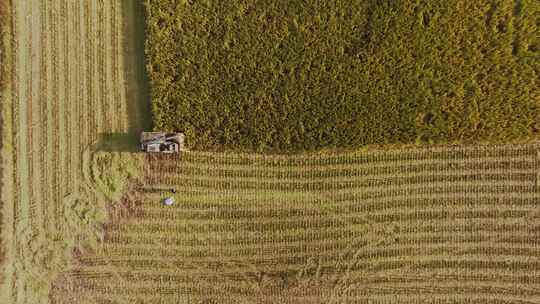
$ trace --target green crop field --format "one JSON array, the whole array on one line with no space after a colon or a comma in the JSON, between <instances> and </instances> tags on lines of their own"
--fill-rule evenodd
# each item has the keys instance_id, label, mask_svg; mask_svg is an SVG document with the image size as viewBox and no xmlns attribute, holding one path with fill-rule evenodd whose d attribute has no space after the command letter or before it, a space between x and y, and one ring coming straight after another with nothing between
<instances>
[{"instance_id":1,"label":"green crop field","mask_svg":"<svg viewBox=\"0 0 540 304\"><path fill-rule=\"evenodd\" d=\"M146 47L149 73L151 80L155 129L182 129L196 148L277 151L294 151L327 147L354 147L376 143L400 143L504 141L537 137L540 129L540 49L539 24L540 4L537 0L501 1L475 0L342 0L202 1L146 0L149 36Z\"/></svg>"}]
</instances>

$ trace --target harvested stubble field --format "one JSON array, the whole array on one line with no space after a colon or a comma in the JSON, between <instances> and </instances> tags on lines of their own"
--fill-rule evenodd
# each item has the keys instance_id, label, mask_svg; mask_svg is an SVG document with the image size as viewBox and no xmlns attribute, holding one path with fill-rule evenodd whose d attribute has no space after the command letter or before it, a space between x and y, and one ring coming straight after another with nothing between
<instances>
[{"instance_id":1,"label":"harvested stubble field","mask_svg":"<svg viewBox=\"0 0 540 304\"><path fill-rule=\"evenodd\" d=\"M132 15L133 1L16 0L18 1L1 1L7 5L7 16L2 16L8 42L5 46L2 67L8 69L6 86L2 88L2 204L2 252L6 254L2 266L2 281L0 293L0 303L48 303L52 281L71 264L73 250L83 246L91 248L100 232L100 224L106 219L105 210L106 198L96 189L91 172L92 152L101 143L104 133L124 134L139 132L143 119L139 117L141 110L136 106L144 95L139 89L134 61L139 62L133 49L134 38L124 27Z\"/></svg>"},{"instance_id":2,"label":"harvested stubble field","mask_svg":"<svg viewBox=\"0 0 540 304\"><path fill-rule=\"evenodd\" d=\"M107 225L104 242L94 253L80 256L78 265L63 277L62 284L55 289L54 303L71 303L75 298L88 299L87 303L537 303L540 299L540 213L537 177L540 167L539 144L476 147L458 147L300 156L272 156L241 154L186 153L179 157L149 156L144 163L144 173L122 200L122 204ZM164 208L160 200L173 194L178 204Z\"/></svg>"}]
</instances>

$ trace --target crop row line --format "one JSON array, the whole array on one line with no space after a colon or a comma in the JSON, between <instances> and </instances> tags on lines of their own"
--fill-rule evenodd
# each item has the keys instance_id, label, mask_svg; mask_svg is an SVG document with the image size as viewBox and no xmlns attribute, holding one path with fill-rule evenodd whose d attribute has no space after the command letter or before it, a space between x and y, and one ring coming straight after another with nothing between
<instances>
[{"instance_id":1,"label":"crop row line","mask_svg":"<svg viewBox=\"0 0 540 304\"><path fill-rule=\"evenodd\" d=\"M111 82L113 86L113 91L112 95L113 97L112 103L114 104L113 111L122 113L121 110L121 105L122 101L119 93L121 84L119 83L119 79L118 74L120 71L119 63L118 44L118 30L117 17L118 3L115 1L111 1L109 5L110 17L110 33L111 55L110 57L111 61L110 65L111 71ZM117 125L113 131L120 132L124 130L122 126L122 121L119 119L117 119Z\"/></svg>"},{"instance_id":2,"label":"crop row line","mask_svg":"<svg viewBox=\"0 0 540 304\"><path fill-rule=\"evenodd\" d=\"M270 179L253 177L234 177L200 176L195 175L189 176L180 175L161 178L161 183L172 185L176 184L185 185L233 185L254 187L250 185L261 185L261 188L282 186L289 188L294 187L311 189L322 188L332 189L337 188L356 188L386 186L398 187L411 184L445 182L449 183L463 181L473 182L474 181L525 181L535 185L537 172L530 169L520 170L511 170L489 170L483 171L463 170L442 172L430 171L411 174L392 174L376 176L362 176L327 178L300 179L285 178L287 177Z\"/></svg>"},{"instance_id":3,"label":"crop row line","mask_svg":"<svg viewBox=\"0 0 540 304\"><path fill-rule=\"evenodd\" d=\"M106 237L104 246L137 246L154 244L157 239L167 248L178 247L190 247L213 248L241 246L247 247L254 246L262 247L270 244L274 246L281 244L320 242L331 240L338 242L342 239L353 239L366 237L366 230L359 229L351 225L350 227L342 226L314 230L302 228L278 231L271 231L260 234L247 234L230 232L194 234L170 235L163 233L148 233L144 231L131 231L127 232L109 231ZM492 219L480 221L476 224L467 225L468 220L455 221L445 219L439 227L433 224L420 226L408 227L396 226L398 230L386 233L400 244L420 244L437 240L437 243L444 243L464 238L468 241L471 235L479 234L479 241L508 239L508 233L515 235L515 241L519 241L522 235L526 237L533 232L529 224L525 222L498 223L501 221ZM461 235L458 237L452 238L452 235ZM532 241L531 246L536 243Z\"/></svg>"},{"instance_id":4,"label":"crop row line","mask_svg":"<svg viewBox=\"0 0 540 304\"><path fill-rule=\"evenodd\" d=\"M93 143L95 139L96 125L96 112L94 88L94 69L95 65L94 58L94 53L91 44L95 39L93 34L94 30L93 26L94 24L91 12L90 4L94 1L84 1L84 15L86 35L85 36L85 47L86 79L88 98L87 100L88 104L88 109L92 112L89 112L88 119L90 122L88 128L88 135L90 136L90 140L89 144Z\"/></svg>"},{"instance_id":5,"label":"crop row line","mask_svg":"<svg viewBox=\"0 0 540 304\"><path fill-rule=\"evenodd\" d=\"M191 202L178 201L181 205L165 210L160 206L155 204L159 197L152 201L147 199L147 203L136 201L135 203L144 208L138 208L132 211L131 216L141 218L158 218L168 220L184 220L196 219L201 220L255 218L283 218L293 216L321 216L362 213L367 214L379 211L405 208L412 209L428 206L438 206L442 208L471 207L475 205L495 205L499 208L504 208L520 206L537 206L540 195L532 193L522 195L510 194L504 194L500 197L488 193L483 195L467 195L460 194L454 195L446 193L441 195L417 195L385 198L357 201L347 201L335 202L331 201L318 203L313 201L299 202L295 204L281 204L279 209L274 207L271 200L264 204L251 199L242 200L243 205L235 204L235 200L224 200L219 203ZM249 205L246 209L243 204Z\"/></svg>"},{"instance_id":6,"label":"crop row line","mask_svg":"<svg viewBox=\"0 0 540 304\"><path fill-rule=\"evenodd\" d=\"M52 71L53 79L52 83L53 101L52 109L53 135L52 141L53 141L53 186L55 196L54 201L56 203L50 205L54 212L50 214L58 215L59 211L58 210L60 206L58 206L62 198L62 183L61 168L63 160L60 154L60 138L62 135L60 123L60 101L59 92L60 83L59 58L60 54L59 49L59 43L58 32L60 31L59 20L59 16L57 10L58 1L51 0L50 3L51 10L50 15L52 27L51 34L51 44L52 48L51 52L52 58ZM60 223L56 220L56 216L51 216L51 220L56 228L59 229Z\"/></svg>"},{"instance_id":7,"label":"crop row line","mask_svg":"<svg viewBox=\"0 0 540 304\"><path fill-rule=\"evenodd\" d=\"M27 185L33 181L35 172L34 167L33 151L34 141L33 133L35 128L33 121L33 83L35 78L40 76L33 73L33 56L32 52L36 49L33 48L33 35L35 35L32 30L28 30L27 33L25 46L27 58L23 58L26 70L24 73L26 80L25 84L26 90L26 100L22 101L26 104L25 110L25 114L26 121L19 124L20 128L26 128L25 149L25 154L18 156L26 159L28 178L25 184ZM36 200L34 187L28 186L25 190L28 195L28 202L29 214L27 214L31 227L35 227L37 218L35 210L38 208ZM35 19L26 18L27 23L26 28L32 28L32 23ZM39 45L35 47L39 50Z\"/></svg>"},{"instance_id":8,"label":"crop row line","mask_svg":"<svg viewBox=\"0 0 540 304\"><path fill-rule=\"evenodd\" d=\"M350 281L362 282L364 284L391 284L413 282L430 282L434 279L440 282L454 282L459 281L471 283L471 282L494 283L507 283L540 286L540 276L539 272L524 274L507 273L500 271L494 272L486 271L474 272L465 271L460 273L453 273L449 272L441 273L428 273L415 274L405 273L401 274L393 273L381 274L365 272L357 272L348 277ZM209 279L203 281L209 284L216 284L211 279L216 278L216 274L209 274L206 276L199 271L180 271L173 269L146 269L148 270L126 271L117 271L117 273L127 281L140 283L147 282L151 282L155 283L160 282L167 284L173 283L193 283L193 279ZM114 278L107 267L96 266L85 268L70 272L69 276L74 279L79 278L102 283L113 283L106 280ZM224 270L224 276L234 279L234 275L241 271L242 267L237 270ZM306 269L308 273L314 269ZM340 274L339 271L332 274ZM317 267L315 264L310 267ZM325 274L330 277L331 274ZM238 282L238 280L232 280Z\"/></svg>"},{"instance_id":9,"label":"crop row line","mask_svg":"<svg viewBox=\"0 0 540 304\"><path fill-rule=\"evenodd\" d=\"M360 175L371 174L421 171L430 168L444 170L470 166L474 168L516 168L529 168L534 167L537 158L529 157L517 156L519 157L494 157L476 158L450 159L443 160L439 159L419 159L402 162L391 163L379 162L356 164L338 164L331 166L300 166L296 167L286 166L279 166L268 164L261 166L248 165L244 166L220 166L216 164L208 163L202 165L189 162L183 162L157 163L153 160L148 161L150 172L158 170L175 173L191 172L195 173L214 172L219 175L228 174L253 172L249 174L260 176L271 175L295 174L300 177L305 176L312 177L327 174L331 176L337 176L345 174L358 174Z\"/></svg>"},{"instance_id":10,"label":"crop row line","mask_svg":"<svg viewBox=\"0 0 540 304\"><path fill-rule=\"evenodd\" d=\"M47 2L43 0L40 4L40 36L42 53L40 57L40 101L39 105L40 109L39 114L41 124L40 126L41 130L36 151L39 153L40 175L40 182L39 191L42 195L41 199L39 199L40 212L40 216L43 220L42 225L44 232L48 230L46 223L48 216L47 207L47 202L52 202L49 183L49 161L48 157L49 153L49 148L48 144L49 140L48 135L49 130L48 111L49 98L48 93L48 84L49 80L48 73L48 53L44 50L48 50L48 41L47 36L50 30L47 20Z\"/></svg>"},{"instance_id":11,"label":"crop row line","mask_svg":"<svg viewBox=\"0 0 540 304\"><path fill-rule=\"evenodd\" d=\"M63 189L67 191L73 188L72 176L73 169L72 165L71 152L73 148L72 141L73 140L72 136L73 132L72 127L73 116L71 107L74 101L70 93L71 85L71 72L72 67L70 64L70 47L69 43L72 30L70 27L67 4L67 1L60 1L60 12L61 36L60 47L63 66L62 65L63 83L63 97L62 104L64 116L61 116L63 133L60 133L65 145L65 149L61 149L64 153L63 160L64 165L62 169L62 175L64 179L62 182ZM62 216L62 208L57 208L57 216Z\"/></svg>"},{"instance_id":12,"label":"crop row line","mask_svg":"<svg viewBox=\"0 0 540 304\"><path fill-rule=\"evenodd\" d=\"M391 294L365 295L330 294L298 295L293 292L284 293L278 289L274 290L265 295L253 291L248 293L222 295L225 293L210 294L203 289L177 290L173 287L161 289L155 288L151 292L145 293L140 292L131 294L123 291L121 295L112 290L100 290L99 293L93 292L81 292L81 297L92 298L99 303L146 303L150 304L179 303L187 298L202 301L212 301L225 304L250 303L307 304L336 303L357 303L390 304L396 303L396 296ZM530 296L512 295L499 295L491 293L483 294L474 293L468 294L451 294L447 293L441 294L432 293L430 294L399 295L399 303L408 304L428 303L445 304L461 303L466 304L535 304L540 297L531 298ZM217 288L221 285L216 284ZM167 301L163 302L164 297Z\"/></svg>"},{"instance_id":13,"label":"crop row line","mask_svg":"<svg viewBox=\"0 0 540 304\"><path fill-rule=\"evenodd\" d=\"M202 224L199 220L184 221L166 221L138 219L134 220L127 220L121 223L110 224L108 230L133 231L152 233L162 233L166 232L173 233L209 233L235 231L245 233L262 233L268 231L285 231L293 229L324 229L330 227L345 227L349 229L350 225L357 225L359 229L367 224L382 223L406 224L414 221L417 226L423 222L451 219L465 219L474 220L487 219L524 220L532 211L525 209L512 210L482 209L478 208L469 210L451 211L433 208L408 212L384 213L378 213L365 217L354 215L334 217L291 217L284 219L279 219L262 221L245 219L236 221L222 220L208 221Z\"/></svg>"},{"instance_id":14,"label":"crop row line","mask_svg":"<svg viewBox=\"0 0 540 304\"><path fill-rule=\"evenodd\" d=\"M104 21L104 0L99 0L95 1L97 5L97 15L95 21L97 25L96 39L97 51L97 69L98 89L100 94L98 94L100 100L98 102L100 111L96 111L96 115L101 117L100 122L102 123L99 130L111 130L111 120L106 118L108 117L107 113L111 113L110 109L108 109L108 103L106 83L107 81L105 69L105 47L104 40L105 34Z\"/></svg>"},{"instance_id":15,"label":"crop row line","mask_svg":"<svg viewBox=\"0 0 540 304\"><path fill-rule=\"evenodd\" d=\"M87 85L86 80L84 76L84 72L86 64L86 46L82 42L81 37L85 37L84 29L81 25L81 20L85 16L81 16L82 10L80 1L78 1L73 4L73 11L75 12L74 23L74 32L76 37L75 46L79 48L79 50L76 54L76 60L77 70L76 68L77 90L75 99L76 105L76 111L77 115L75 117L77 120L77 149L75 149L76 156L76 163L80 164L76 167L79 173L86 169L83 168L84 165L81 159L81 156L85 148L89 143L86 132L85 125L88 119L88 115L91 113L86 108L86 104L88 101L85 92Z\"/></svg>"},{"instance_id":16,"label":"crop row line","mask_svg":"<svg viewBox=\"0 0 540 304\"><path fill-rule=\"evenodd\" d=\"M357 299L361 296L370 297L377 295L417 295L445 294L449 296L462 295L475 295L482 294L489 295L496 294L503 298L507 296L538 296L540 292L533 285L525 286L510 283L492 282L467 282L459 281L445 281L435 286L430 280L422 283L416 282L382 283L374 284L360 282L356 284L349 282L350 291L346 294ZM132 280L127 286L123 284L117 285L114 280L93 280L94 285L92 289L100 294L128 295L130 296L155 294L157 289L162 292L161 297L166 294L187 296L197 294L212 295L216 296L226 294L236 299L236 295L244 295L255 294L260 297L275 295L276 290L261 288L252 288L259 285L254 277L251 281L231 280L217 284L216 280L207 282L199 281L188 283L162 281L138 283ZM323 290L315 288L296 289L297 296L302 297L316 295L321 299Z\"/></svg>"},{"instance_id":17,"label":"crop row line","mask_svg":"<svg viewBox=\"0 0 540 304\"><path fill-rule=\"evenodd\" d=\"M473 158L451 159L435 159L411 160L406 162L392 163L384 163L338 164L331 166L279 166L268 164L261 166L246 165L244 166L221 166L211 163L199 164L186 161L157 162L149 159L148 164L151 171L159 170L165 172L179 173L190 172L198 174L204 174L208 172L214 173L218 175L233 175L237 172L245 174L253 174L258 176L266 174L270 175L274 174L280 176L284 174L295 174L299 177L305 176L310 177L327 174L333 176L354 174L363 175L370 174L404 172L413 172L422 171L431 168L434 170L441 170L472 167L471 169L482 168L506 168L510 167L527 168L531 168L537 160L533 157L527 157L520 156L516 157L495 157Z\"/></svg>"},{"instance_id":18,"label":"crop row line","mask_svg":"<svg viewBox=\"0 0 540 304\"><path fill-rule=\"evenodd\" d=\"M468 270L468 274L482 270L495 274L501 274L506 272L510 269L539 269L534 267L540 265L538 261L525 262L518 259L507 259L503 257L494 257L487 261L485 256L479 255L468 258L438 259L428 256L421 256L415 262L414 257L397 257L387 258L380 261L366 261L358 259L349 261L346 270L336 266L335 261L331 263L322 265L321 273L328 275L350 272L354 276L355 272L360 276L369 277L369 274L377 274L398 269L427 269L431 266L435 269L447 270L446 273L452 273L461 270ZM220 266L199 266L193 265L184 269L180 267L176 269L167 268L163 269L158 265L163 265L160 261L134 260L132 264L118 263L130 261L111 261L119 274L127 271L143 274L147 271L159 271L168 272L173 271L179 274L195 280L205 278L209 280L217 278L240 279L243 273L255 275L260 272L265 272L264 266L256 265L247 266L245 262L232 262L229 266L225 260ZM300 270L301 264L294 267L288 266L275 268L275 273L285 272L293 270ZM99 266L86 266L82 269L96 273L100 269L107 273L110 269L104 269ZM178 266L183 264L179 261Z\"/></svg>"},{"instance_id":19,"label":"crop row line","mask_svg":"<svg viewBox=\"0 0 540 304\"><path fill-rule=\"evenodd\" d=\"M540 198L540 194L535 192L516 193L512 192L504 193L477 193L458 188L463 191L449 192L439 191L435 193L429 193L398 195L392 194L375 196L371 198L365 198L360 196L339 200L329 194L324 196L312 195L308 192L277 193L256 191L238 194L233 192L223 191L211 194L183 193L175 199L180 203L171 207L172 211L186 214L190 213L217 212L218 208L222 212L227 212L227 207L236 214L249 213L263 213L276 210L283 211L291 210L291 212L306 212L319 211L325 207L333 209L352 209L358 207L366 208L366 210L389 209L396 203L411 202L417 201L423 203L429 200L439 200L443 206L446 201L467 201L475 199L482 201L490 201L502 203L515 200L516 205L528 204L529 200L535 201ZM151 212L156 209L164 210L155 203L163 197L163 192L149 193L135 191L141 198L131 199L133 203L141 207L141 212L147 211ZM275 208L275 204L279 204L279 208Z\"/></svg>"},{"instance_id":20,"label":"crop row line","mask_svg":"<svg viewBox=\"0 0 540 304\"><path fill-rule=\"evenodd\" d=\"M21 142L19 126L20 126L20 93L21 78L18 69L20 62L17 55L20 46L19 39L12 39L11 44L11 58L12 67L11 84L12 88L11 115L12 120L11 135L13 143L12 153L13 165L12 175L13 183L13 200L12 204L13 220L11 230L12 233L10 242L5 248L9 250L10 254L8 262L12 262L16 260L17 245L19 241L16 233L20 219L23 217L20 210L22 201L21 188ZM11 6L11 16L12 20L11 29L13 37L19 37L19 24L18 3L14 2ZM10 272L9 282L3 283L14 285L17 279L17 274L14 270ZM11 290L11 295L17 300L17 293ZM4 268L7 274L10 269Z\"/></svg>"},{"instance_id":21,"label":"crop row line","mask_svg":"<svg viewBox=\"0 0 540 304\"><path fill-rule=\"evenodd\" d=\"M78 71L81 59L80 38L78 33L77 24L79 15L75 8L77 4L74 2L66 1L65 7L66 9L66 17L65 21L68 32L66 36L66 42L67 70L65 70L69 79L66 85L66 89L68 104L65 106L69 108L68 125L67 136L70 138L68 142L68 150L67 157L70 163L67 187L69 193L78 192L79 169L80 159L79 147L80 125L79 119L80 105L83 101L79 99L80 93L80 89L82 85ZM72 32L77 37L69 37Z\"/></svg>"},{"instance_id":22,"label":"crop row line","mask_svg":"<svg viewBox=\"0 0 540 304\"><path fill-rule=\"evenodd\" d=\"M254 244L239 246L215 246L211 245L195 247L189 246L165 246L158 248L154 245L126 245L112 244L104 246L100 254L117 258L122 257L139 257L151 260L172 259L215 264L222 260L232 260L239 259L252 262L257 264L267 262L282 266L289 265L290 259L294 259L292 264L298 264L302 260L315 256L326 261L335 261L335 257L346 254L351 248L351 243L359 243L355 255L358 259L374 261L394 257L431 256L457 256L485 255L491 258L497 256L512 256L525 260L530 259L535 260L540 258L540 252L538 244L526 246L505 242L488 241L483 237L471 235L454 239L441 237L417 239L410 242L381 244L387 240L362 240L361 237L356 238L301 243L302 241L279 243Z\"/></svg>"},{"instance_id":23,"label":"crop row line","mask_svg":"<svg viewBox=\"0 0 540 304\"><path fill-rule=\"evenodd\" d=\"M360 179L390 179L407 178L419 176L447 176L458 175L466 173L485 174L498 174L503 175L508 173L515 174L519 173L532 175L537 173L532 162L524 162L519 164L517 163L507 163L509 166L497 166L493 163L478 163L471 166L465 166L457 165L449 167L445 166L429 166L415 167L414 170L410 170L397 167L380 170L354 170L327 172L307 171L302 172L290 171L275 172L267 171L220 171L220 169L204 171L188 171L184 170L176 172L160 169L148 170L149 174L146 176L162 182L170 180L196 178L194 179L237 180L256 180L273 182L281 180L284 182L305 182L332 181L337 183L357 180Z\"/></svg>"},{"instance_id":24,"label":"crop row line","mask_svg":"<svg viewBox=\"0 0 540 304\"><path fill-rule=\"evenodd\" d=\"M511 144L479 146L449 146L403 149L398 149L383 151L372 150L339 154L316 154L282 155L248 154L204 152L200 151L195 152L191 152L182 156L182 161L193 162L213 163L218 166L223 165L248 165L255 166L259 164L270 164L282 166L290 165L299 166L322 165L350 164L358 162L365 163L390 162L396 162L412 160L435 159L444 159L448 160L466 158L520 156L536 156L539 147L538 143L527 143L523 144ZM165 156L156 156L155 159L169 161L171 157Z\"/></svg>"},{"instance_id":25,"label":"crop row line","mask_svg":"<svg viewBox=\"0 0 540 304\"><path fill-rule=\"evenodd\" d=\"M345 183L337 184L330 182L300 183L272 183L256 181L242 181L236 182L232 180L220 181L188 179L171 183L162 184L165 189L173 187L181 193L189 195L189 191L194 192L198 190L205 194L214 191L236 192L240 197L244 192L261 191L302 192L327 196L334 194L333 197L338 200L345 200L360 196L366 198L370 195L380 197L377 193L385 192L393 194L402 193L412 194L417 193L424 193L429 190L448 192L461 188L469 188L465 191L479 193L495 191L499 193L504 192L537 192L536 180L526 176L519 179L509 180L502 180L496 178L485 179L481 176L476 176L476 180L469 180L459 177L445 179L445 177L424 180L422 178L403 184L384 183L374 184L365 183L351 184Z\"/></svg>"},{"instance_id":26,"label":"crop row line","mask_svg":"<svg viewBox=\"0 0 540 304\"><path fill-rule=\"evenodd\" d=\"M536 193L537 189L536 185L534 181L517 181L509 180L507 181L467 181L445 182L419 182L411 184L394 186L394 185L375 186L351 187L313 189L305 187L301 188L289 187L269 187L262 189L255 183L242 185L234 184L233 181L225 183L210 183L206 184L202 183L182 184L176 185L176 189L186 200L194 196L199 196L211 193L214 195L237 196L240 201L243 196L253 194L256 190L260 193L271 190L279 190L284 194L296 192L306 192L313 196L326 201L330 198L335 201L354 200L362 200L372 198L378 198L402 195L453 193L474 193L478 194L489 193ZM166 189L170 189L172 185L158 185L154 187Z\"/></svg>"}]
</instances>

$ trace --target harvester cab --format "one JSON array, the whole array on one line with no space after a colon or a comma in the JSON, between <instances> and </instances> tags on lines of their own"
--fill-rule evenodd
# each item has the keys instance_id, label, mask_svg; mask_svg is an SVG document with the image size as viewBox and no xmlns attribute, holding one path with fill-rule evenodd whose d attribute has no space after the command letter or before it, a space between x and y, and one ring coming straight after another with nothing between
<instances>
[{"instance_id":1,"label":"harvester cab","mask_svg":"<svg viewBox=\"0 0 540 304\"><path fill-rule=\"evenodd\" d=\"M176 133L154 132L143 132L141 135L141 149L143 152L162 153L179 153L180 151L184 151L184 133Z\"/></svg>"}]
</instances>

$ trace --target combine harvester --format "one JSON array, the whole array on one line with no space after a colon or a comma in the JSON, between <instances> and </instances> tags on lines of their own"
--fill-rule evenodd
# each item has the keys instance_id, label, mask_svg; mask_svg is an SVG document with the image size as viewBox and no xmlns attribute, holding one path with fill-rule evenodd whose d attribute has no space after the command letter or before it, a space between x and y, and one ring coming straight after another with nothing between
<instances>
[{"instance_id":1,"label":"combine harvester","mask_svg":"<svg viewBox=\"0 0 540 304\"><path fill-rule=\"evenodd\" d=\"M185 136L183 133L150 132L141 132L141 151L149 153L176 153L183 152L187 151L184 144ZM162 200L162 204L169 206L173 205L175 202L174 196L169 196ZM176 190L174 188L170 190L172 193L176 193Z\"/></svg>"},{"instance_id":2,"label":"combine harvester","mask_svg":"<svg viewBox=\"0 0 540 304\"><path fill-rule=\"evenodd\" d=\"M151 132L150 132L141 132L141 149L143 152L162 153L177 153L186 151L184 143L185 135L182 133Z\"/></svg>"}]
</instances>

